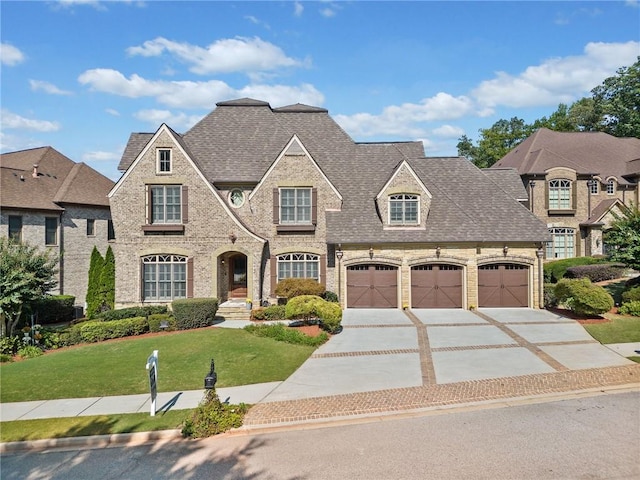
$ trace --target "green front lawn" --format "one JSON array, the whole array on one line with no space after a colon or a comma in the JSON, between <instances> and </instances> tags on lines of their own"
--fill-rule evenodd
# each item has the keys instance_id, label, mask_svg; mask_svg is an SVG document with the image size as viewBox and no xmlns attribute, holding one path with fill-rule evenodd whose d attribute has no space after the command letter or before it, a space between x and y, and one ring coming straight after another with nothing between
<instances>
[{"instance_id":1,"label":"green front lawn","mask_svg":"<svg viewBox=\"0 0 640 480\"><path fill-rule=\"evenodd\" d=\"M314 352L314 347L287 344L268 338L260 338L239 329L207 328L140 338L131 338L81 346L50 352L40 357L0 365L0 402L13 402L50 399L90 397L148 393L149 389L147 372L145 368L146 360L153 350L159 350L158 391L174 391L203 389L204 378L209 371L210 361L214 357L218 380L217 387L224 387L285 380Z\"/></svg>"},{"instance_id":2,"label":"green front lawn","mask_svg":"<svg viewBox=\"0 0 640 480\"><path fill-rule=\"evenodd\" d=\"M605 314L604 316L611 321L597 324L587 324L583 325L590 335L603 344L640 342L640 317L625 316L614 314Z\"/></svg>"}]
</instances>

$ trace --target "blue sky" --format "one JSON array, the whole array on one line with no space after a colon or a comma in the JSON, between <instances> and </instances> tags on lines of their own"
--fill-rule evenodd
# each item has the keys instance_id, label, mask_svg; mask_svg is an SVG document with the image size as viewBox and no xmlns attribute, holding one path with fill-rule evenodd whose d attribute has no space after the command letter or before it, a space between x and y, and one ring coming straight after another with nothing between
<instances>
[{"instance_id":1,"label":"blue sky","mask_svg":"<svg viewBox=\"0 0 640 480\"><path fill-rule=\"evenodd\" d=\"M225 2L115 1L70 0L59 2L37 1L1 1L1 151L5 152L50 145L77 162L83 161L115 180L121 176L116 167L131 132L154 132L163 123L182 133L215 107L214 103L246 96L270 102L273 107L299 103L324 107L355 141L423 140L427 156L456 155L457 140L464 134L476 141L479 128L489 128L498 120L516 116L530 122L582 97L621 67L633 64L640 53L640 6L637 1L539 2L381 2L348 1L299 2L291 1Z\"/></svg>"}]
</instances>

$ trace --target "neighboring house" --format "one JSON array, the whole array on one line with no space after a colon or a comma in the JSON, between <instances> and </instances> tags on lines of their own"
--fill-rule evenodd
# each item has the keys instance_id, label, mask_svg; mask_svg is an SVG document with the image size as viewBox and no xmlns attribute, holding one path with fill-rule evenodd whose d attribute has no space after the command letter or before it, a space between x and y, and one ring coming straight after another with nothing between
<instances>
[{"instance_id":1,"label":"neighboring house","mask_svg":"<svg viewBox=\"0 0 640 480\"><path fill-rule=\"evenodd\" d=\"M76 305L84 305L85 301L91 252L95 245L104 257L113 232L107 195L115 183L82 162L77 164L51 147L34 148L0 155L0 174L1 180L0 203L0 235L13 237L31 245L53 250L59 258L58 288L52 293L75 296Z\"/></svg>"},{"instance_id":2,"label":"neighboring house","mask_svg":"<svg viewBox=\"0 0 640 480\"><path fill-rule=\"evenodd\" d=\"M119 167L124 173L109 195L116 236L116 302L119 306L169 302L183 297L217 297L221 300L253 298L253 303L275 301L274 288L280 280L292 277L313 278L338 294L343 307L418 308L496 306L540 306L543 243L548 240L547 228L516 200L524 194L517 174L485 174L464 158L425 158L422 142L355 143L323 109L299 104L274 109L264 101L243 99L218 103L217 108L182 136L164 124L154 133L132 133Z\"/></svg>"},{"instance_id":3,"label":"neighboring house","mask_svg":"<svg viewBox=\"0 0 640 480\"><path fill-rule=\"evenodd\" d=\"M640 138L619 138L600 132L555 132L542 127L492 166L489 171L510 168L517 170L528 193L528 204L532 212L546 224L553 240L546 245L546 258L550 260L582 256L599 255L606 253L602 232L625 206L638 205L639 200L638 183L640 176Z\"/></svg>"}]
</instances>

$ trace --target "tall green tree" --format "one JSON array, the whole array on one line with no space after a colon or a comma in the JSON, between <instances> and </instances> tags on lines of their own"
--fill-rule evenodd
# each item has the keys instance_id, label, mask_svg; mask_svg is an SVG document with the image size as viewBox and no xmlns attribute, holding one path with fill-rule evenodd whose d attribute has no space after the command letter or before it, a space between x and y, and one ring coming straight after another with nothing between
<instances>
[{"instance_id":1,"label":"tall green tree","mask_svg":"<svg viewBox=\"0 0 640 480\"><path fill-rule=\"evenodd\" d=\"M16 326L20 320L24 307L43 296L57 285L55 278L57 271L58 257L50 250L41 250L37 248L6 237L0 237L0 336L13 335Z\"/></svg>"},{"instance_id":2,"label":"tall green tree","mask_svg":"<svg viewBox=\"0 0 640 480\"><path fill-rule=\"evenodd\" d=\"M615 218L610 227L604 233L604 239L609 257L613 261L620 262L633 269L640 270L640 210L636 204L631 207L626 209L622 215L618 215L614 214Z\"/></svg>"},{"instance_id":3,"label":"tall green tree","mask_svg":"<svg viewBox=\"0 0 640 480\"><path fill-rule=\"evenodd\" d=\"M102 271L104 264L104 259L96 247L94 246L91 256L88 277L88 283L86 297L86 304L87 306L85 314L86 318L91 318L97 314L100 310L101 305L100 292L100 282Z\"/></svg>"},{"instance_id":4,"label":"tall green tree","mask_svg":"<svg viewBox=\"0 0 640 480\"><path fill-rule=\"evenodd\" d=\"M635 137L640 138L640 56L632 66L620 68L616 75L605 79L602 84L591 91L594 101L596 113L600 116L601 130L618 137Z\"/></svg>"},{"instance_id":5,"label":"tall green tree","mask_svg":"<svg viewBox=\"0 0 640 480\"><path fill-rule=\"evenodd\" d=\"M105 255L100 277L100 290L99 295L100 299L99 304L99 311L111 310L114 309L115 301L115 258L111 246L109 246Z\"/></svg>"},{"instance_id":6,"label":"tall green tree","mask_svg":"<svg viewBox=\"0 0 640 480\"><path fill-rule=\"evenodd\" d=\"M565 132L578 131L579 129L574 119L571 114L570 109L566 104L560 104L557 110L550 115L549 118L543 117L535 121L532 126L534 131L540 128L545 128L556 131L563 131Z\"/></svg>"}]
</instances>

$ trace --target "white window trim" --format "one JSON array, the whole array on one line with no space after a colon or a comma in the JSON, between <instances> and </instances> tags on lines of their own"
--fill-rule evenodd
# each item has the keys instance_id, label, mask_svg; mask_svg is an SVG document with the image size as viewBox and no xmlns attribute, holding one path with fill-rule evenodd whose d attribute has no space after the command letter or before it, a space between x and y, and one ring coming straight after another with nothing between
<instances>
[{"instance_id":1,"label":"white window trim","mask_svg":"<svg viewBox=\"0 0 640 480\"><path fill-rule=\"evenodd\" d=\"M572 201L572 181L568 179L550 179L548 188L549 190L548 194L549 210L566 210L571 209ZM560 193L563 191L568 191L569 195L567 200L568 202L566 206L561 205L561 197ZM557 201L557 205L555 206L552 205L552 191L557 191L558 193L556 201ZM566 185L563 185L562 182L566 182ZM552 185L557 182L557 186Z\"/></svg>"},{"instance_id":2,"label":"white window trim","mask_svg":"<svg viewBox=\"0 0 640 480\"><path fill-rule=\"evenodd\" d=\"M239 208L243 206L245 204L246 200L246 196L245 192L241 189L237 188L233 188L229 193L228 196L228 200L231 207L235 208ZM238 192L242 195L242 199L241 204L237 205L233 203L232 196L234 192Z\"/></svg>"},{"instance_id":3,"label":"white window trim","mask_svg":"<svg viewBox=\"0 0 640 480\"><path fill-rule=\"evenodd\" d=\"M311 278L319 282L321 273L320 270L320 255L311 253L295 252L291 253L281 254L276 256L276 277L278 282L286 278ZM317 278L309 277L288 277L280 278L280 264L283 262L292 263L296 262L300 262L309 263L313 262L317 263ZM296 256L302 256L302 258L293 258Z\"/></svg>"},{"instance_id":4,"label":"white window trim","mask_svg":"<svg viewBox=\"0 0 640 480\"><path fill-rule=\"evenodd\" d=\"M576 256L576 252L575 229L568 227L553 227L548 229L552 237L551 241L547 243L547 259L560 259L573 258ZM563 256L556 256L557 250L556 237L558 237L562 235L565 239ZM570 239L571 250L572 256L566 256L567 251L568 239ZM549 253L553 254L550 257Z\"/></svg>"},{"instance_id":5,"label":"white window trim","mask_svg":"<svg viewBox=\"0 0 640 480\"><path fill-rule=\"evenodd\" d=\"M156 173L160 175L164 175L171 174L173 170L173 152L171 148L157 148L156 151ZM169 151L169 171L161 171L161 152L165 151Z\"/></svg>"},{"instance_id":6,"label":"white window trim","mask_svg":"<svg viewBox=\"0 0 640 480\"><path fill-rule=\"evenodd\" d=\"M606 191L607 195L615 195L616 191L616 187L617 187L615 179L609 179L606 186ZM611 192L610 190L611 188Z\"/></svg>"},{"instance_id":7,"label":"white window trim","mask_svg":"<svg viewBox=\"0 0 640 480\"><path fill-rule=\"evenodd\" d=\"M142 295L143 301L169 301L177 299L187 298L188 279L187 256L168 254L159 254L157 255L149 255L142 257L142 262L143 266L141 271L143 288ZM160 290L159 285L160 285L158 267L160 264L167 265L171 265L171 297L159 297ZM155 273L156 297L146 297L146 284L148 283L145 278L145 265L154 265L156 269ZM175 272L173 265L185 265L184 296L176 296L175 291L176 284L178 283L173 276Z\"/></svg>"}]
</instances>

